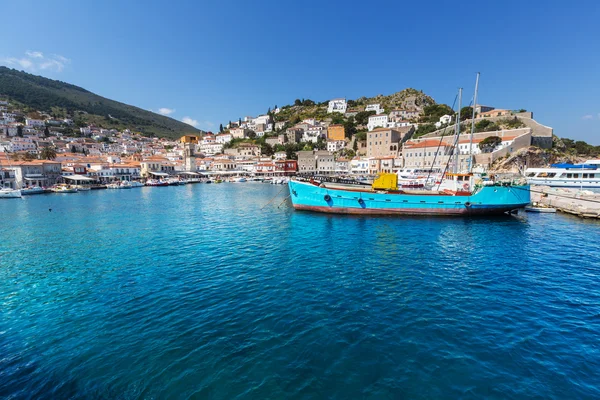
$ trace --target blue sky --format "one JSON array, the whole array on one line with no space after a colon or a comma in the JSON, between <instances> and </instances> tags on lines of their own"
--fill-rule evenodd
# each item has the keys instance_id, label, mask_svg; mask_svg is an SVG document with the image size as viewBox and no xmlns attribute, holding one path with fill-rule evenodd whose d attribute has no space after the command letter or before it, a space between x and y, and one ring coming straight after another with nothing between
<instances>
[{"instance_id":1,"label":"blue sky","mask_svg":"<svg viewBox=\"0 0 600 400\"><path fill-rule=\"evenodd\" d=\"M582 139L600 146L600 1L546 1L460 2L432 1L416 2L380 1L375 3L331 1L282 2L278 1L161 2L95 1L42 1L20 0L3 3L1 64L78 85L103 96L154 111L165 109L173 119L188 119L202 129L217 130L219 123L265 112L269 106L290 104L298 97L321 101L336 97L353 98L393 93L409 86L422 90L440 102L452 104L458 87L464 87L467 99L472 96L476 71L481 71L480 103L501 108L532 110L537 121L554 128L558 136Z\"/></svg>"}]
</instances>

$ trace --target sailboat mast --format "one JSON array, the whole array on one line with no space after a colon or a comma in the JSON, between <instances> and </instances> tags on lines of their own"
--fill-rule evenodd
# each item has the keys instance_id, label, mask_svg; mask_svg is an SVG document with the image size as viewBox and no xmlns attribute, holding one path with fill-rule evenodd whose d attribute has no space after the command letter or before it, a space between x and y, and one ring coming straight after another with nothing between
<instances>
[{"instance_id":1,"label":"sailboat mast","mask_svg":"<svg viewBox=\"0 0 600 400\"><path fill-rule=\"evenodd\" d=\"M460 120L461 116L460 115L462 103L462 88L459 88L458 105L458 111L456 121L455 136L456 134L455 141L453 151L455 156L454 159L454 165L453 172L458 173L459 150L458 145L460 133Z\"/></svg>"},{"instance_id":2,"label":"sailboat mast","mask_svg":"<svg viewBox=\"0 0 600 400\"><path fill-rule=\"evenodd\" d=\"M478 88L480 73L478 72L477 74L475 88L473 103L472 116L471 132L470 136L469 151L469 168L468 172L471 173L473 165L473 142L475 122L476 108L477 102Z\"/></svg>"}]
</instances>

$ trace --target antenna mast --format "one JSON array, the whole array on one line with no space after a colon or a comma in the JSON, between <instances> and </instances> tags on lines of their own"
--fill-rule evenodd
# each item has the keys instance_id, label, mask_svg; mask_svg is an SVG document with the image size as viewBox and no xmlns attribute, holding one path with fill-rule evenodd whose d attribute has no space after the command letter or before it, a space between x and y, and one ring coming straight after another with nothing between
<instances>
[{"instance_id":1,"label":"antenna mast","mask_svg":"<svg viewBox=\"0 0 600 400\"><path fill-rule=\"evenodd\" d=\"M475 122L475 117L476 111L475 111L477 103L478 87L480 74L478 71L477 75L473 102L472 119L469 152L469 167L468 172L471 173L473 165L473 141Z\"/></svg>"}]
</instances>

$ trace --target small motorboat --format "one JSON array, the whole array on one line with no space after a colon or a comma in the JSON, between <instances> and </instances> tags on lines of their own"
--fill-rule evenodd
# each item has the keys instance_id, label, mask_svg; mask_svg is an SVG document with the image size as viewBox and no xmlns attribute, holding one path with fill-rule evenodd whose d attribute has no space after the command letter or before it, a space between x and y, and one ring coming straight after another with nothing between
<instances>
[{"instance_id":1,"label":"small motorboat","mask_svg":"<svg viewBox=\"0 0 600 400\"><path fill-rule=\"evenodd\" d=\"M23 188L21 191L23 196L24 195L28 195L43 194L48 192L48 191L41 187L37 186L30 186L32 187Z\"/></svg>"},{"instance_id":2,"label":"small motorboat","mask_svg":"<svg viewBox=\"0 0 600 400\"><path fill-rule=\"evenodd\" d=\"M132 188L143 187L144 185L143 183L136 181L131 181L130 184Z\"/></svg>"},{"instance_id":3,"label":"small motorboat","mask_svg":"<svg viewBox=\"0 0 600 400\"><path fill-rule=\"evenodd\" d=\"M75 193L77 192L77 188L67 184L61 184L54 186L51 190L55 193Z\"/></svg>"},{"instance_id":4,"label":"small motorboat","mask_svg":"<svg viewBox=\"0 0 600 400\"><path fill-rule=\"evenodd\" d=\"M557 211L555 208L547 206L537 202L533 202L533 203L529 205L524 207L525 212L544 213L556 213Z\"/></svg>"}]
</instances>

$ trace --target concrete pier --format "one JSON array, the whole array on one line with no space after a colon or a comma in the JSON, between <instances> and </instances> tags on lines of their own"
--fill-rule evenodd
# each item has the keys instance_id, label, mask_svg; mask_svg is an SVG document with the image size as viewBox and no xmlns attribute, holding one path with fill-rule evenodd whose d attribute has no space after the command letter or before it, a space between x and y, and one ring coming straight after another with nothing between
<instances>
[{"instance_id":1,"label":"concrete pier","mask_svg":"<svg viewBox=\"0 0 600 400\"><path fill-rule=\"evenodd\" d=\"M580 190L572 188L553 188L545 186L531 186L531 198L532 202L538 202L544 205L555 208L559 211L579 216L585 218L600 218L600 193L595 193L588 190Z\"/></svg>"}]
</instances>

